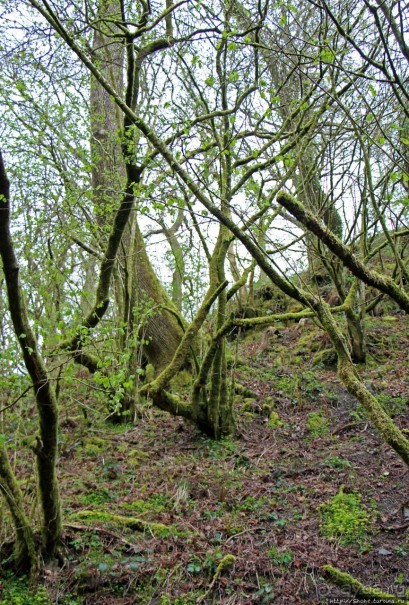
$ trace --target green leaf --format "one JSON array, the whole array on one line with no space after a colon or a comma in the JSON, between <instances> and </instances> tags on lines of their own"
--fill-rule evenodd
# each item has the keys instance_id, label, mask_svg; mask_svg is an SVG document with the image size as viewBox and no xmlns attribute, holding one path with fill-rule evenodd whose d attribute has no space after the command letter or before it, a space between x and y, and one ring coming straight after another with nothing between
<instances>
[{"instance_id":1,"label":"green leaf","mask_svg":"<svg viewBox=\"0 0 409 605\"><path fill-rule=\"evenodd\" d=\"M327 48L325 48L320 52L320 56L322 61L327 64L332 64L335 58L335 55L331 49Z\"/></svg>"},{"instance_id":2,"label":"green leaf","mask_svg":"<svg viewBox=\"0 0 409 605\"><path fill-rule=\"evenodd\" d=\"M401 137L400 141L405 145L409 145L409 139L404 137Z\"/></svg>"},{"instance_id":3,"label":"green leaf","mask_svg":"<svg viewBox=\"0 0 409 605\"><path fill-rule=\"evenodd\" d=\"M206 77L205 84L210 87L214 85L214 78L212 77L208 77L207 79Z\"/></svg>"},{"instance_id":4,"label":"green leaf","mask_svg":"<svg viewBox=\"0 0 409 605\"><path fill-rule=\"evenodd\" d=\"M109 567L108 566L106 563L99 563L98 568L101 573L102 573L108 570Z\"/></svg>"},{"instance_id":5,"label":"green leaf","mask_svg":"<svg viewBox=\"0 0 409 605\"><path fill-rule=\"evenodd\" d=\"M21 78L18 78L16 82L16 87L19 92L23 93L25 92L27 88L25 83L24 82Z\"/></svg>"},{"instance_id":6,"label":"green leaf","mask_svg":"<svg viewBox=\"0 0 409 605\"><path fill-rule=\"evenodd\" d=\"M371 84L370 83L369 87L368 87L370 92L373 97L375 97L377 93L377 92L373 85Z\"/></svg>"}]
</instances>

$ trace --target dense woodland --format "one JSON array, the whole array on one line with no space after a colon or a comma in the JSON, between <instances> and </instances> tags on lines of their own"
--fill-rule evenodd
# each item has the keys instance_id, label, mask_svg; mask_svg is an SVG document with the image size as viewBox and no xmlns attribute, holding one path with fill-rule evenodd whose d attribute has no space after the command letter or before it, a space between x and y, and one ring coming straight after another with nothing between
<instances>
[{"instance_id":1,"label":"dense woodland","mask_svg":"<svg viewBox=\"0 0 409 605\"><path fill-rule=\"evenodd\" d=\"M409 300L409 12L405 0L297 0L293 1L203 0L0 0L0 338L0 604L188 604L321 603L353 596L356 602L409 603L409 506L408 326Z\"/></svg>"}]
</instances>

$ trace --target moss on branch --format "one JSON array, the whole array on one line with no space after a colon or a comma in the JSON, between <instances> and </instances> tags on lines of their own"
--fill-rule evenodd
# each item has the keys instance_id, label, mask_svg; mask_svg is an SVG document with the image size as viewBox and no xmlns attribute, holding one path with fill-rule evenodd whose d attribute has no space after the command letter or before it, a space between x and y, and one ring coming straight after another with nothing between
<instances>
[{"instance_id":1,"label":"moss on branch","mask_svg":"<svg viewBox=\"0 0 409 605\"><path fill-rule=\"evenodd\" d=\"M197 599L198 604L203 602L209 595L213 589L217 581L223 572L231 570L235 563L236 559L235 555L228 554L223 557L218 565L211 582L207 590L202 596Z\"/></svg>"},{"instance_id":2,"label":"moss on branch","mask_svg":"<svg viewBox=\"0 0 409 605\"><path fill-rule=\"evenodd\" d=\"M104 511L81 510L73 515L76 518L84 520L109 523L121 527L125 527L133 531L146 532L156 536L163 537L180 534L174 527L159 523L154 522L150 522L133 517L128 517Z\"/></svg>"},{"instance_id":3,"label":"moss on branch","mask_svg":"<svg viewBox=\"0 0 409 605\"><path fill-rule=\"evenodd\" d=\"M388 295L397 302L402 309L409 313L409 297L404 290L397 285L394 280L387 276L378 273L370 269L326 226L311 212L304 207L300 202L287 192L280 192L277 197L277 202L284 207L312 233L318 237L344 264L352 273L364 282L369 285Z\"/></svg>"},{"instance_id":4,"label":"moss on branch","mask_svg":"<svg viewBox=\"0 0 409 605\"><path fill-rule=\"evenodd\" d=\"M330 565L324 565L322 569L324 577L326 577L334 584L341 588L346 589L354 596L363 598L374 602L391 603L398 605L409 605L409 599L402 599L373 587L366 586L350 575L337 569Z\"/></svg>"}]
</instances>

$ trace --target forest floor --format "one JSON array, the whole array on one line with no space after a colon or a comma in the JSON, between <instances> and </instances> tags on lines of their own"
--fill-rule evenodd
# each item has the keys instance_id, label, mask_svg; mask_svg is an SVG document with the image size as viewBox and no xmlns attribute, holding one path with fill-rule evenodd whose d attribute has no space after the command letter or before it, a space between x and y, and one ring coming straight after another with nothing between
<instances>
[{"instance_id":1,"label":"forest floor","mask_svg":"<svg viewBox=\"0 0 409 605\"><path fill-rule=\"evenodd\" d=\"M237 401L237 436L217 442L200 435L194 427L145 405L135 426L111 426L93 419L90 427L72 410L62 411L60 476L64 510L66 561L62 568L46 568L44 582L53 604L184 605L196 603L228 605L326 603L348 595L324 579L321 566L329 564L351 574L364 584L402 596L409 587L409 470L380 439L361 406L346 393L336 375L336 367L312 366L311 351L326 348L325 339L310 327L299 330L292 326L279 329L264 352L260 346L261 333L249 335L239 343L233 369L236 379L258 396ZM367 367L360 370L368 386L377 394L400 428L408 429L409 374L408 367L409 334L406 318L393 317L371 321L368 330L370 356ZM221 561L227 564L216 578L216 570ZM7 580L3 582L3 600L6 604ZM146 522L142 530L135 518ZM226 555L233 555L235 559L223 560Z\"/></svg>"}]
</instances>

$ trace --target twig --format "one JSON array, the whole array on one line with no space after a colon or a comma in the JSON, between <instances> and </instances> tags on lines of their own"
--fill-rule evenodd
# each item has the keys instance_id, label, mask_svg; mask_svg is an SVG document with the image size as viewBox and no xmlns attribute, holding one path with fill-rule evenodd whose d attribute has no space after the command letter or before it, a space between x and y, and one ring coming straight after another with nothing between
<instances>
[{"instance_id":1,"label":"twig","mask_svg":"<svg viewBox=\"0 0 409 605\"><path fill-rule=\"evenodd\" d=\"M227 543L241 535L255 531L254 529L247 529L240 532L229 537L225 542L227 545Z\"/></svg>"},{"instance_id":2,"label":"twig","mask_svg":"<svg viewBox=\"0 0 409 605\"><path fill-rule=\"evenodd\" d=\"M0 414L17 404L19 400L23 398L33 387L31 384L30 386L26 388L20 396L10 404L0 409Z\"/></svg>"}]
</instances>

